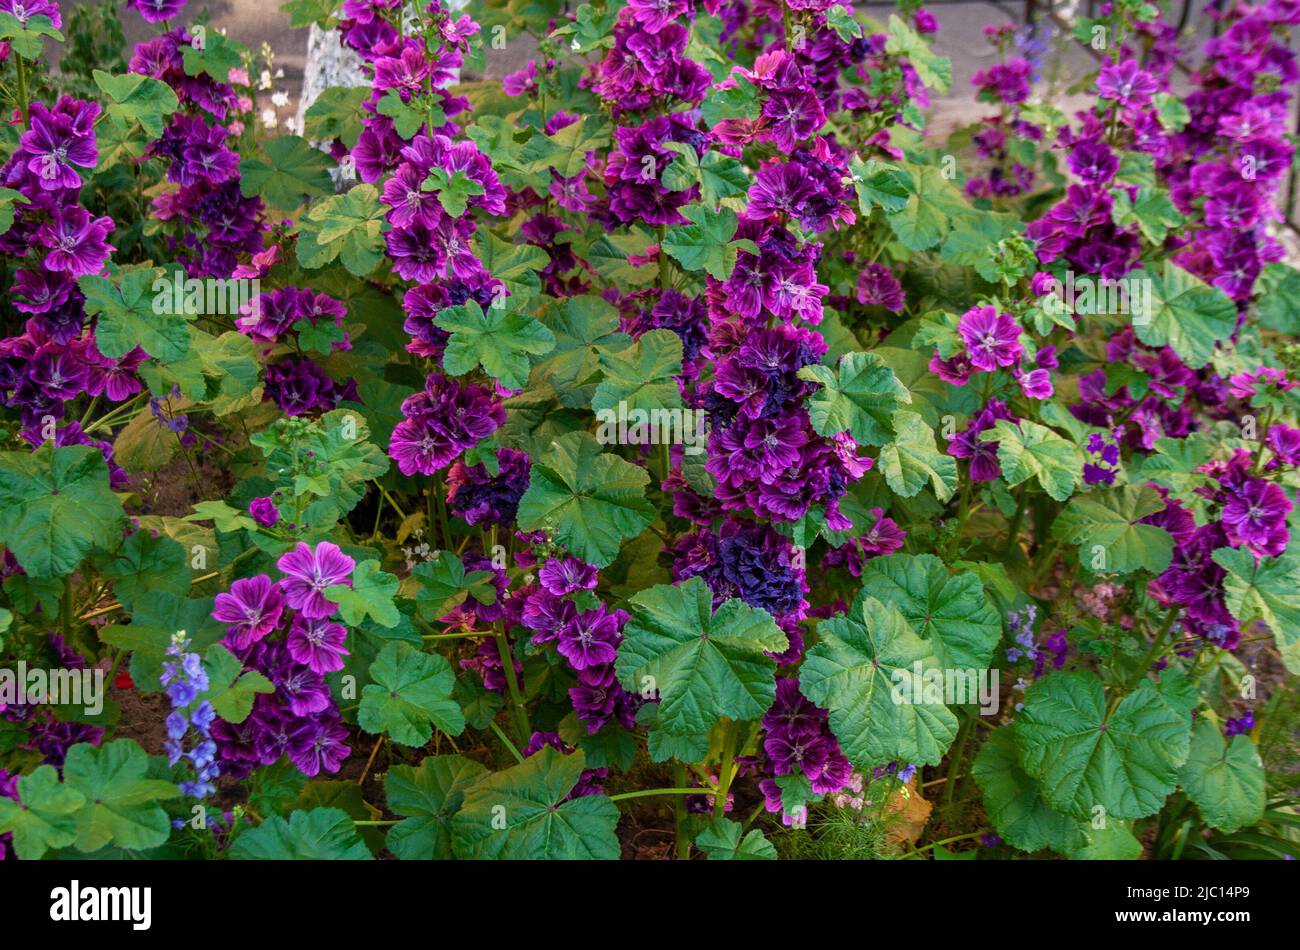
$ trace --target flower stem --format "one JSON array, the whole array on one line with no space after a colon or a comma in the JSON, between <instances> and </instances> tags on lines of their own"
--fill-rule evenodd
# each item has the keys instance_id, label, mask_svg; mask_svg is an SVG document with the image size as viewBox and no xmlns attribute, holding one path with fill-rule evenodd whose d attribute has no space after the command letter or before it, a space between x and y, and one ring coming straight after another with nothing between
<instances>
[{"instance_id":1,"label":"flower stem","mask_svg":"<svg viewBox=\"0 0 1300 950\"><path fill-rule=\"evenodd\" d=\"M15 54L17 77L18 102L25 130L29 125L29 105L25 61L23 57Z\"/></svg>"},{"instance_id":2,"label":"flower stem","mask_svg":"<svg viewBox=\"0 0 1300 950\"><path fill-rule=\"evenodd\" d=\"M494 634L507 682L514 718L521 742L527 744L531 736L532 732L514 666L514 659L504 632L495 629Z\"/></svg>"},{"instance_id":3,"label":"flower stem","mask_svg":"<svg viewBox=\"0 0 1300 950\"><path fill-rule=\"evenodd\" d=\"M515 759L518 764L524 762L524 756L520 753L518 749L501 728L497 725L495 721L490 721L489 724L491 728Z\"/></svg>"}]
</instances>

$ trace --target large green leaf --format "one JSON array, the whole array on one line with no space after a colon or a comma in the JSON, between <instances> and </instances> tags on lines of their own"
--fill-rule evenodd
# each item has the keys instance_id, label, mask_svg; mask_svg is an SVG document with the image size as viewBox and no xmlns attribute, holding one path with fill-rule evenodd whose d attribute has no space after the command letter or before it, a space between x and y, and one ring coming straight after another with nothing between
<instances>
[{"instance_id":1,"label":"large green leaf","mask_svg":"<svg viewBox=\"0 0 1300 950\"><path fill-rule=\"evenodd\" d=\"M1262 819L1266 803L1265 772L1258 750L1248 736L1237 734L1227 741L1213 721L1203 717L1197 721L1193 731L1188 759L1182 770L1180 782L1209 825L1228 834Z\"/></svg>"},{"instance_id":2,"label":"large green leaf","mask_svg":"<svg viewBox=\"0 0 1300 950\"><path fill-rule=\"evenodd\" d=\"M1237 310L1235 304L1220 290L1207 284L1170 261L1165 261L1159 274L1144 270L1129 276L1126 281L1150 281L1152 313L1135 315L1134 324L1138 339L1151 346L1170 345L1191 368L1199 369L1209 362L1219 341L1228 339L1236 329Z\"/></svg>"},{"instance_id":3,"label":"large green leaf","mask_svg":"<svg viewBox=\"0 0 1300 950\"><path fill-rule=\"evenodd\" d=\"M118 360L138 346L151 356L166 361L181 360L190 348L190 336L185 314L171 314L172 294L169 283L160 295L154 292L155 269L146 268L123 272L110 279L94 275L84 275L77 280L85 298L86 313L98 316L95 335L97 349L106 357Z\"/></svg>"},{"instance_id":4,"label":"large green leaf","mask_svg":"<svg viewBox=\"0 0 1300 950\"><path fill-rule=\"evenodd\" d=\"M594 294L566 298L560 305L548 309L539 318L552 330L556 341L554 349L540 360L534 369L534 384L549 383L566 407L575 408L590 405L600 374L601 353L623 351L633 341L630 336L619 331L619 317L617 308Z\"/></svg>"},{"instance_id":5,"label":"large green leaf","mask_svg":"<svg viewBox=\"0 0 1300 950\"><path fill-rule=\"evenodd\" d=\"M396 627L400 620L400 613L395 603L399 583L396 577L381 570L378 560L368 559L357 564L352 577L351 585L334 585L325 589L324 596L339 605L339 611L344 622L351 626L359 626L368 614L377 623L388 628Z\"/></svg>"},{"instance_id":6,"label":"large green leaf","mask_svg":"<svg viewBox=\"0 0 1300 950\"><path fill-rule=\"evenodd\" d=\"M223 645L215 644L206 651L203 662L211 686L205 695L211 703L216 714L226 721L237 724L243 722L251 712L256 695L273 693L276 687L258 670L244 670L242 662Z\"/></svg>"},{"instance_id":7,"label":"large green leaf","mask_svg":"<svg viewBox=\"0 0 1300 950\"><path fill-rule=\"evenodd\" d=\"M697 847L707 855L710 860L776 860L778 856L776 849L766 838L761 830L755 829L744 834L740 822L725 818L718 818L697 835L695 842Z\"/></svg>"},{"instance_id":8,"label":"large green leaf","mask_svg":"<svg viewBox=\"0 0 1300 950\"><path fill-rule=\"evenodd\" d=\"M737 214L729 208L711 209L702 204L692 204L681 209L681 213L690 220L690 224L675 226L667 231L661 245L661 251L675 259L687 271L704 271L718 280L726 280L734 269L738 251L748 243L747 249L753 249L752 242L733 241L738 222Z\"/></svg>"},{"instance_id":9,"label":"large green leaf","mask_svg":"<svg viewBox=\"0 0 1300 950\"><path fill-rule=\"evenodd\" d=\"M1259 322L1267 327L1292 336L1300 335L1300 270L1283 263L1269 263L1264 266L1255 284L1255 307Z\"/></svg>"},{"instance_id":10,"label":"large green leaf","mask_svg":"<svg viewBox=\"0 0 1300 950\"><path fill-rule=\"evenodd\" d=\"M246 197L259 196L273 208L285 212L295 212L306 197L317 197L332 194L333 185L329 172L335 165L328 154L313 147L304 139L293 134L273 139L263 145L268 161L250 157L241 161L239 167L241 192Z\"/></svg>"},{"instance_id":11,"label":"large green leaf","mask_svg":"<svg viewBox=\"0 0 1300 950\"><path fill-rule=\"evenodd\" d=\"M533 461L529 485L518 506L518 526L525 531L547 530L576 556L598 567L606 567L616 559L622 541L638 536L654 519L654 508L643 493L649 478L647 471L612 454L603 452L595 437L586 432L570 432L553 442L550 451Z\"/></svg>"},{"instance_id":12,"label":"large green leaf","mask_svg":"<svg viewBox=\"0 0 1300 950\"><path fill-rule=\"evenodd\" d=\"M688 735L708 731L721 717L739 721L757 719L771 704L775 695L775 662L764 653L785 651L789 642L768 612L729 598L713 613L711 592L702 578L693 577L678 587L660 584L631 597L631 616L623 631L624 639L618 650L616 672L628 691L656 690L660 698L657 726L674 735Z\"/></svg>"},{"instance_id":13,"label":"large green leaf","mask_svg":"<svg viewBox=\"0 0 1300 950\"><path fill-rule=\"evenodd\" d=\"M388 832L387 849L401 860L451 859L451 818L461 807L466 789L489 772L483 765L457 755L426 757L418 767L399 765L390 768L383 779L389 811L404 818Z\"/></svg>"},{"instance_id":14,"label":"large green leaf","mask_svg":"<svg viewBox=\"0 0 1300 950\"><path fill-rule=\"evenodd\" d=\"M310 208L302 222L297 248L298 262L307 269L318 269L339 258L349 272L358 277L364 277L371 273L383 258L384 250L383 236L385 209L373 184L357 184L349 192L324 198Z\"/></svg>"},{"instance_id":15,"label":"large green leaf","mask_svg":"<svg viewBox=\"0 0 1300 950\"><path fill-rule=\"evenodd\" d=\"M503 282L509 292L512 309L521 311L524 303L530 298L539 294L541 289L540 280L536 272L545 268L549 263L549 257L542 248L528 244L514 244L499 238L485 227L480 227L474 242L474 249L485 268L493 277Z\"/></svg>"},{"instance_id":16,"label":"large green leaf","mask_svg":"<svg viewBox=\"0 0 1300 950\"><path fill-rule=\"evenodd\" d=\"M1058 516L1052 526L1052 536L1080 547L1080 564L1097 573L1126 574L1141 569L1159 574L1168 567L1172 558L1173 538L1162 527L1138 523L1141 519L1164 510L1165 502L1154 489L1144 486L1126 486L1121 488L1089 493L1075 497Z\"/></svg>"},{"instance_id":17,"label":"large green leaf","mask_svg":"<svg viewBox=\"0 0 1300 950\"><path fill-rule=\"evenodd\" d=\"M1293 674L1300 674L1300 556L1291 551L1277 558L1262 558L1257 562L1252 554L1244 549L1220 548L1213 553L1214 560L1228 573L1224 580L1225 600L1228 609L1244 628L1256 619L1263 621L1271 630L1286 668Z\"/></svg>"},{"instance_id":18,"label":"large green leaf","mask_svg":"<svg viewBox=\"0 0 1300 950\"><path fill-rule=\"evenodd\" d=\"M180 543L165 535L155 536L151 531L139 530L124 540L114 557L103 569L104 576L113 580L113 591L119 602L129 611L133 611L136 600L152 591L167 591L178 596L187 595L192 583L188 552Z\"/></svg>"},{"instance_id":19,"label":"large green leaf","mask_svg":"<svg viewBox=\"0 0 1300 950\"><path fill-rule=\"evenodd\" d=\"M956 669L983 669L989 663L1002 632L1001 618L985 593L980 577L973 573L951 574L942 560L933 554L914 555L900 553L871 559L864 567L861 577L863 594L896 606L915 632L930 642L940 666Z\"/></svg>"},{"instance_id":20,"label":"large green leaf","mask_svg":"<svg viewBox=\"0 0 1300 950\"><path fill-rule=\"evenodd\" d=\"M1012 729L998 728L993 731L974 759L972 773L982 792L985 810L996 831L1010 845L1026 852L1049 848L1060 853L1067 853L1083 846L1079 828L1079 822L1052 809L1043 797L1038 783L1021 769Z\"/></svg>"},{"instance_id":21,"label":"large green leaf","mask_svg":"<svg viewBox=\"0 0 1300 950\"><path fill-rule=\"evenodd\" d=\"M75 569L93 545L110 548L116 545L124 519L122 504L110 488L107 465L98 447L76 445L56 448L48 442L33 452L0 452L0 544L6 545L27 574L38 579L68 575Z\"/></svg>"},{"instance_id":22,"label":"large green leaf","mask_svg":"<svg viewBox=\"0 0 1300 950\"><path fill-rule=\"evenodd\" d=\"M73 844L77 837L77 814L85 806L85 798L80 792L60 782L57 771L51 765L42 765L29 774L18 779L18 802L0 796L0 834L12 832L14 848L20 860L38 860L49 850L62 848Z\"/></svg>"},{"instance_id":23,"label":"large green leaf","mask_svg":"<svg viewBox=\"0 0 1300 950\"><path fill-rule=\"evenodd\" d=\"M892 423L895 437L883 446L880 452L880 461L887 484L892 491L904 497L916 496L929 483L939 501L946 501L954 494L958 481L956 459L938 449L934 432L920 414L907 410L893 412Z\"/></svg>"},{"instance_id":24,"label":"large green leaf","mask_svg":"<svg viewBox=\"0 0 1300 950\"><path fill-rule=\"evenodd\" d=\"M171 829L167 813L158 801L178 797L180 791L173 783L147 778L148 758L143 749L132 740L115 739L99 748L84 743L75 745L68 751L64 767L64 784L84 797L85 805L76 815L76 847L83 852L95 851L111 843L122 849L141 850L159 846L168 839Z\"/></svg>"},{"instance_id":25,"label":"large green leaf","mask_svg":"<svg viewBox=\"0 0 1300 950\"><path fill-rule=\"evenodd\" d=\"M230 856L238 860L372 860L373 856L362 841L350 816L340 808L327 807L292 811L288 821L279 816L270 816L255 828L241 832L231 849Z\"/></svg>"},{"instance_id":26,"label":"large green leaf","mask_svg":"<svg viewBox=\"0 0 1300 950\"><path fill-rule=\"evenodd\" d=\"M993 428L982 434L981 442L999 442L997 453L1003 476L1009 486L1013 487L1035 477L1049 496L1058 501L1066 501L1073 492L1081 475L1084 458L1078 446L1046 427L1026 419L1018 421L999 420Z\"/></svg>"},{"instance_id":27,"label":"large green leaf","mask_svg":"<svg viewBox=\"0 0 1300 950\"><path fill-rule=\"evenodd\" d=\"M444 352L443 363L448 372L461 376L481 365L484 371L510 389L524 389L534 358L548 353L555 345L555 337L544 324L530 315L509 311L503 307L489 307L486 314L475 301L469 300L464 304L439 311L435 325L451 333Z\"/></svg>"},{"instance_id":28,"label":"large green leaf","mask_svg":"<svg viewBox=\"0 0 1300 950\"><path fill-rule=\"evenodd\" d=\"M869 768L897 761L924 764L938 764L957 733L957 717L942 703L912 703L914 670L939 670L931 644L919 637L896 607L868 596L861 598L860 612L855 601L855 616L834 617L817 625L818 642L809 650L798 676L802 694L829 711L830 725L845 754L858 768Z\"/></svg>"},{"instance_id":29,"label":"large green leaf","mask_svg":"<svg viewBox=\"0 0 1300 950\"><path fill-rule=\"evenodd\" d=\"M368 732L376 734L386 732L399 744L419 747L430 741L433 725L450 736L458 735L465 729L464 717L459 705L451 697L455 676L447 660L442 655L425 653L404 642L391 642L382 649L370 667L370 677L374 681L363 688L357 723Z\"/></svg>"},{"instance_id":30,"label":"large green leaf","mask_svg":"<svg viewBox=\"0 0 1300 950\"><path fill-rule=\"evenodd\" d=\"M1097 805L1105 810L1106 819L1144 817L1158 811L1177 782L1179 770L1187 758L1190 736L1190 715L1172 706L1150 680L1145 680L1110 711L1101 680L1089 672L1054 673L1035 682L1025 694L1025 706L1014 727L1024 770L1039 781L1049 805L1075 818L1091 818Z\"/></svg>"},{"instance_id":31,"label":"large green leaf","mask_svg":"<svg viewBox=\"0 0 1300 950\"><path fill-rule=\"evenodd\" d=\"M879 356L868 352L846 353L834 369L818 364L803 367L798 373L799 378L819 383L823 387L809 398L809 414L814 429L819 435L830 436L846 431L861 445L882 445L891 438L894 411L911 402L911 394Z\"/></svg>"},{"instance_id":32,"label":"large green leaf","mask_svg":"<svg viewBox=\"0 0 1300 950\"><path fill-rule=\"evenodd\" d=\"M593 393L591 408L596 414L606 410L617 410L620 403L625 403L627 411L678 408L682 405L681 394L675 376L681 372L683 350L681 338L671 329L655 329L644 334L634 342L620 349L601 348L599 358L603 378Z\"/></svg>"},{"instance_id":33,"label":"large green leaf","mask_svg":"<svg viewBox=\"0 0 1300 950\"><path fill-rule=\"evenodd\" d=\"M585 757L581 751L567 757L547 746L512 769L486 776L467 788L461 808L452 816L452 851L460 859L567 860L591 859L614 860L621 852L615 830L619 816L618 808L603 794L568 798L585 768Z\"/></svg>"},{"instance_id":34,"label":"large green leaf","mask_svg":"<svg viewBox=\"0 0 1300 950\"><path fill-rule=\"evenodd\" d=\"M914 190L900 211L886 213L886 219L900 241L911 251L923 251L938 245L947 235L952 225L952 218L972 213L972 209L958 188L944 176L942 169L936 166L921 166L905 164L904 168L911 177Z\"/></svg>"},{"instance_id":35,"label":"large green leaf","mask_svg":"<svg viewBox=\"0 0 1300 950\"><path fill-rule=\"evenodd\" d=\"M137 122L150 140L162 137L167 119L179 106L178 97L171 87L161 80L134 73L115 75L94 68L92 75L95 83L111 100L105 109L106 116L120 128L125 130Z\"/></svg>"},{"instance_id":36,"label":"large green leaf","mask_svg":"<svg viewBox=\"0 0 1300 950\"><path fill-rule=\"evenodd\" d=\"M484 569L466 573L462 562L453 552L441 551L428 560L417 563L410 576L418 583L416 595L417 610L424 619L439 620L470 596L480 603L491 604L496 601L496 590L491 581L493 573Z\"/></svg>"},{"instance_id":37,"label":"large green leaf","mask_svg":"<svg viewBox=\"0 0 1300 950\"><path fill-rule=\"evenodd\" d=\"M879 206L887 213L898 213L906 207L909 197L915 190L911 174L896 166L873 159L865 161L854 155L849 165L860 208L864 216L869 216L875 206Z\"/></svg>"}]
</instances>

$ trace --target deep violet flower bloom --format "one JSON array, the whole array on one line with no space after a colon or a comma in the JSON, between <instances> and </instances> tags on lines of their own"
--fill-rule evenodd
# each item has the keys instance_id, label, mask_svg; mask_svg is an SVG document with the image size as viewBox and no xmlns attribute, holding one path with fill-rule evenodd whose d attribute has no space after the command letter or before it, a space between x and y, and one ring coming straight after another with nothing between
<instances>
[{"instance_id":1,"label":"deep violet flower bloom","mask_svg":"<svg viewBox=\"0 0 1300 950\"><path fill-rule=\"evenodd\" d=\"M978 370L988 372L1015 364L1020 358L1023 351L1019 341L1020 329L1011 316L1000 312L993 305L975 306L960 317L958 331L964 342L972 365Z\"/></svg>"},{"instance_id":2,"label":"deep violet flower bloom","mask_svg":"<svg viewBox=\"0 0 1300 950\"><path fill-rule=\"evenodd\" d=\"M1285 550L1288 542L1287 517L1294 506L1282 488L1276 484L1262 479L1251 479L1225 503L1222 513L1222 521L1230 543L1234 546L1244 546L1258 556L1277 556Z\"/></svg>"},{"instance_id":3,"label":"deep violet flower bloom","mask_svg":"<svg viewBox=\"0 0 1300 950\"><path fill-rule=\"evenodd\" d=\"M1097 93L1102 98L1116 101L1125 106L1143 106L1148 104L1159 88L1151 74L1141 69L1135 60L1129 59L1117 65L1107 65L1103 67L1097 80Z\"/></svg>"},{"instance_id":4,"label":"deep violet flower bloom","mask_svg":"<svg viewBox=\"0 0 1300 950\"><path fill-rule=\"evenodd\" d=\"M279 511L270 497L260 497L252 500L249 504L249 514L259 526L268 528L274 526L279 520Z\"/></svg>"},{"instance_id":5,"label":"deep violet flower bloom","mask_svg":"<svg viewBox=\"0 0 1300 950\"><path fill-rule=\"evenodd\" d=\"M551 558L538 571L538 580L544 589L553 595L560 596L578 591L596 589L598 569L576 558L570 556Z\"/></svg>"},{"instance_id":6,"label":"deep violet flower bloom","mask_svg":"<svg viewBox=\"0 0 1300 950\"><path fill-rule=\"evenodd\" d=\"M50 221L42 225L37 233L37 238L49 251L44 265L51 270L64 272L74 277L97 274L101 271L114 248L105 241L109 233L115 227L110 217L93 218L79 206L60 207Z\"/></svg>"},{"instance_id":7,"label":"deep violet flower bloom","mask_svg":"<svg viewBox=\"0 0 1300 950\"><path fill-rule=\"evenodd\" d=\"M267 636L278 625L283 609L281 590L265 574L234 581L229 592L216 594L212 618L228 625L227 642L232 649L243 650Z\"/></svg>"},{"instance_id":8,"label":"deep violet flower bloom","mask_svg":"<svg viewBox=\"0 0 1300 950\"><path fill-rule=\"evenodd\" d=\"M350 654L344 646L347 630L343 625L326 620L309 620L297 615L293 620L286 642L290 654L295 661L308 667L315 672L323 674L343 669L344 657Z\"/></svg>"},{"instance_id":9,"label":"deep violet flower bloom","mask_svg":"<svg viewBox=\"0 0 1300 950\"><path fill-rule=\"evenodd\" d=\"M186 0L128 0L127 5L137 10L143 19L150 24L154 24L175 19L185 5Z\"/></svg>"},{"instance_id":10,"label":"deep violet flower bloom","mask_svg":"<svg viewBox=\"0 0 1300 950\"><path fill-rule=\"evenodd\" d=\"M557 650L575 670L584 670L590 667L614 663L616 656L616 648L621 636L619 631L626 616L622 611L607 613L603 605L597 609L581 613L561 630L557 638Z\"/></svg>"},{"instance_id":11,"label":"deep violet flower bloom","mask_svg":"<svg viewBox=\"0 0 1300 950\"><path fill-rule=\"evenodd\" d=\"M324 592L328 587L341 584L351 586L351 575L355 562L331 542L323 541L317 544L314 550L304 542L300 542L295 549L282 555L277 562L277 567L285 576L280 583L289 607L300 612L303 617L314 620L327 618L335 612L337 606L325 597Z\"/></svg>"},{"instance_id":12,"label":"deep violet flower bloom","mask_svg":"<svg viewBox=\"0 0 1300 950\"><path fill-rule=\"evenodd\" d=\"M23 155L27 156L27 168L38 180L42 189L51 190L80 188L83 180L76 168L93 169L98 161L98 152L93 127L100 110L99 104L79 101L64 96L53 111L37 100L30 105L30 129L22 135L20 142Z\"/></svg>"}]
</instances>

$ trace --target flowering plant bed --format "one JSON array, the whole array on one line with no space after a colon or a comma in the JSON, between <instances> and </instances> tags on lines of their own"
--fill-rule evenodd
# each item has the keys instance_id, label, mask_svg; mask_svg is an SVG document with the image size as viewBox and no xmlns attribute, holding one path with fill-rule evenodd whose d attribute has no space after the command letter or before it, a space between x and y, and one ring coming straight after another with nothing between
<instances>
[{"instance_id":1,"label":"flowering plant bed","mask_svg":"<svg viewBox=\"0 0 1300 950\"><path fill-rule=\"evenodd\" d=\"M1300 479L1300 273L1283 260L1281 186L1293 170L1296 0L1227 4L1203 50L1183 49L1157 4L1117 0L1074 31L1098 60L1069 113L1034 94L1039 69L1013 25L985 29L997 57L975 75L978 121L942 135L926 127L932 97L950 92L952 65L931 48L937 18L908 0L878 20L831 0L628 0L471 3L464 12L387 0L291 0L292 25L332 28L364 60L367 85L328 87L296 123L265 102L274 66L173 0L129 0L154 35L127 50L114 9L0 0L5 125L0 210L5 337L0 344L0 655L0 847L6 857L299 858L1286 858L1299 849L1300 565L1294 498ZM511 45L531 51L523 68L490 80L491 58Z\"/></svg>"}]
</instances>

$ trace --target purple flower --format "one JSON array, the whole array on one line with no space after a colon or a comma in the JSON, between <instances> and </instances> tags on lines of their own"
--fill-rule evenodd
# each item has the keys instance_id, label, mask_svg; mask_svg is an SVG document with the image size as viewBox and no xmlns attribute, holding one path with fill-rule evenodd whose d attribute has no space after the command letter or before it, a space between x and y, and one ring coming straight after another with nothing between
<instances>
[{"instance_id":1,"label":"purple flower","mask_svg":"<svg viewBox=\"0 0 1300 950\"><path fill-rule=\"evenodd\" d=\"M256 523L262 527L269 528L274 526L279 520L279 511L270 497L260 497L252 500L249 504L249 513Z\"/></svg>"},{"instance_id":2,"label":"purple flower","mask_svg":"<svg viewBox=\"0 0 1300 950\"><path fill-rule=\"evenodd\" d=\"M63 96L53 112L40 102L32 102L30 112L30 129L21 136L22 152L27 156L27 168L38 180L42 189L51 190L81 188L82 179L76 168L94 168L99 158L93 127L101 108L95 103L83 102Z\"/></svg>"},{"instance_id":3,"label":"purple flower","mask_svg":"<svg viewBox=\"0 0 1300 950\"><path fill-rule=\"evenodd\" d=\"M243 650L267 636L279 622L283 609L280 589L265 574L234 581L229 592L216 594L212 618L229 625L226 641L232 649Z\"/></svg>"},{"instance_id":4,"label":"purple flower","mask_svg":"<svg viewBox=\"0 0 1300 950\"><path fill-rule=\"evenodd\" d=\"M285 576L280 583L289 607L300 612L305 619L314 620L327 618L335 612L337 606L325 597L324 592L328 587L341 584L351 586L351 575L355 562L331 542L323 541L317 544L314 550L307 543L300 542L295 549L282 555L277 562L277 567Z\"/></svg>"},{"instance_id":5,"label":"purple flower","mask_svg":"<svg viewBox=\"0 0 1300 950\"><path fill-rule=\"evenodd\" d=\"M865 306L880 306L895 313L901 313L904 306L904 293L900 284L889 268L881 264L869 264L859 274L856 285L856 293L858 301Z\"/></svg>"},{"instance_id":6,"label":"purple flower","mask_svg":"<svg viewBox=\"0 0 1300 950\"><path fill-rule=\"evenodd\" d=\"M965 344L971 363L977 370L988 372L1015 364L1021 357L1023 351L1019 341L1020 329L1011 316L1001 313L993 305L975 306L960 317L958 330Z\"/></svg>"},{"instance_id":7,"label":"purple flower","mask_svg":"<svg viewBox=\"0 0 1300 950\"><path fill-rule=\"evenodd\" d=\"M581 613L562 628L557 638L557 650L575 670L584 670L590 667L613 663L616 658L616 647L621 637L619 630L626 617L621 611L607 613L602 605L597 609Z\"/></svg>"},{"instance_id":8,"label":"purple flower","mask_svg":"<svg viewBox=\"0 0 1300 950\"><path fill-rule=\"evenodd\" d=\"M1244 546L1257 556L1277 556L1285 551L1289 537L1286 519L1294 506L1280 486L1262 479L1251 479L1225 503L1221 517L1229 542L1234 546Z\"/></svg>"},{"instance_id":9,"label":"purple flower","mask_svg":"<svg viewBox=\"0 0 1300 950\"><path fill-rule=\"evenodd\" d=\"M105 241L115 225L110 217L93 218L83 209L75 205L58 208L51 221L42 225L36 236L49 251L45 259L45 265L49 270L65 272L74 277L97 274L101 271L114 248Z\"/></svg>"},{"instance_id":10,"label":"purple flower","mask_svg":"<svg viewBox=\"0 0 1300 950\"><path fill-rule=\"evenodd\" d=\"M597 569L573 557L555 557L547 561L538 572L538 579L544 589L556 597L582 590L593 590L597 584Z\"/></svg>"},{"instance_id":11,"label":"purple flower","mask_svg":"<svg viewBox=\"0 0 1300 950\"><path fill-rule=\"evenodd\" d=\"M340 624L326 620L310 620L299 616L294 618L286 642L290 654L295 661L308 667L314 672L323 674L343 669L344 657L350 654L344 646L348 630Z\"/></svg>"},{"instance_id":12,"label":"purple flower","mask_svg":"<svg viewBox=\"0 0 1300 950\"><path fill-rule=\"evenodd\" d=\"M154 24L174 19L185 5L185 0L128 0L127 5L137 10L146 22Z\"/></svg>"},{"instance_id":13,"label":"purple flower","mask_svg":"<svg viewBox=\"0 0 1300 950\"><path fill-rule=\"evenodd\" d=\"M1118 65L1108 65L1103 67L1097 80L1097 93L1101 98L1116 101L1125 106L1131 105L1140 107L1148 104L1159 88L1156 82L1149 73L1141 69L1135 60L1129 59Z\"/></svg>"}]
</instances>

